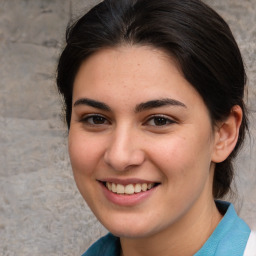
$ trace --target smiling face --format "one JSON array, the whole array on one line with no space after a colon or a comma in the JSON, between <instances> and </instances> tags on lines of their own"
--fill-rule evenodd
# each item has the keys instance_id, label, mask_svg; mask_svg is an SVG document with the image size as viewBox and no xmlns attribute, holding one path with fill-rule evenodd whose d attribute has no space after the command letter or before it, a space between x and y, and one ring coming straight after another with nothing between
<instances>
[{"instance_id":1,"label":"smiling face","mask_svg":"<svg viewBox=\"0 0 256 256\"><path fill-rule=\"evenodd\" d=\"M73 95L73 105L69 137L69 153L76 183L82 195L96 216L108 230L117 235L125 237L147 237L188 224L199 216L206 207L213 204L212 189L214 166L211 159L214 153L215 135L212 128L208 111L201 97L191 85L186 81L173 61L160 50L142 46L124 46L118 48L104 49L89 57L81 66L74 82Z\"/></svg>"}]
</instances>

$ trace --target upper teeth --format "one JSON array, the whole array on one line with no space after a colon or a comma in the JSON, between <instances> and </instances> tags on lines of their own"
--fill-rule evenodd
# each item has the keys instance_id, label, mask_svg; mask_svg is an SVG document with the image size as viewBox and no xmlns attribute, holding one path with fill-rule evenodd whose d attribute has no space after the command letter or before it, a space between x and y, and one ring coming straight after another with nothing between
<instances>
[{"instance_id":1,"label":"upper teeth","mask_svg":"<svg viewBox=\"0 0 256 256\"><path fill-rule=\"evenodd\" d=\"M142 191L144 192L150 189L154 186L154 183L146 183L138 184L140 183L134 184L130 184L126 185L118 184L107 182L106 183L106 187L111 191L118 194L128 194L130 195L135 193L139 193Z\"/></svg>"}]
</instances>

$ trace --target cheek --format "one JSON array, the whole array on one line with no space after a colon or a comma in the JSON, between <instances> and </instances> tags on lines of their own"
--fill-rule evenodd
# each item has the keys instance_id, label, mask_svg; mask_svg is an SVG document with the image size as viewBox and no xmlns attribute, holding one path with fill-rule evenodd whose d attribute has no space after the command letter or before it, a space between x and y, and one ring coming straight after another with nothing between
<instances>
[{"instance_id":1,"label":"cheek","mask_svg":"<svg viewBox=\"0 0 256 256\"><path fill-rule=\"evenodd\" d=\"M95 177L98 167L100 163L101 149L100 145L96 139L90 139L90 136L87 136L85 133L77 131L70 129L68 143L69 154L73 172L74 178L79 191L85 200L89 204L87 205L93 206L95 200L94 199L93 195L96 195L95 191L96 177Z\"/></svg>"},{"instance_id":2,"label":"cheek","mask_svg":"<svg viewBox=\"0 0 256 256\"><path fill-rule=\"evenodd\" d=\"M159 167L163 170L165 175L173 178L177 178L181 176L182 178L191 177L195 177L196 174L201 174L200 176L205 175L202 173L208 174L211 158L210 148L211 146L207 136L202 136L198 135L192 137L190 133L185 136L176 136L172 138L164 140L164 142L154 143L155 146L154 151L155 157L155 161ZM182 182L183 178L179 181Z\"/></svg>"},{"instance_id":3,"label":"cheek","mask_svg":"<svg viewBox=\"0 0 256 256\"><path fill-rule=\"evenodd\" d=\"M99 145L95 139L91 139L81 133L70 130L68 144L69 154L72 167L75 176L77 175L82 176L86 176L92 174L96 166L99 162L100 157L101 153L101 149Z\"/></svg>"}]
</instances>

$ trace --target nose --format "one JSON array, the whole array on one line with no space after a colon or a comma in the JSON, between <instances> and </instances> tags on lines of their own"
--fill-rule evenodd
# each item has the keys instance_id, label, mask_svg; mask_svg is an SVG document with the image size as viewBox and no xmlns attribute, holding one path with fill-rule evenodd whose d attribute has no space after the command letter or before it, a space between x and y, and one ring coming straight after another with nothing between
<instances>
[{"instance_id":1,"label":"nose","mask_svg":"<svg viewBox=\"0 0 256 256\"><path fill-rule=\"evenodd\" d=\"M139 141L139 136L137 136L130 130L127 129L123 130L116 131L110 139L104 155L104 160L106 164L110 166L113 170L118 171L123 171L131 169L133 167L138 167L144 162L145 158L145 154Z\"/></svg>"}]
</instances>

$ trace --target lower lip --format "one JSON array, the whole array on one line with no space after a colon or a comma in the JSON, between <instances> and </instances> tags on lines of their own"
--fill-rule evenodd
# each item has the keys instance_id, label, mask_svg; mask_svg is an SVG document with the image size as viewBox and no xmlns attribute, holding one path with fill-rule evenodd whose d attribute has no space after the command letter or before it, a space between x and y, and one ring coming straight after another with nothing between
<instances>
[{"instance_id":1,"label":"lower lip","mask_svg":"<svg viewBox=\"0 0 256 256\"><path fill-rule=\"evenodd\" d=\"M151 196L155 191L158 186L144 192L136 193L131 195L123 194L118 194L114 193L106 188L104 184L100 182L100 184L103 190L103 192L106 198L111 202L117 205L124 206L133 206L141 203Z\"/></svg>"}]
</instances>

